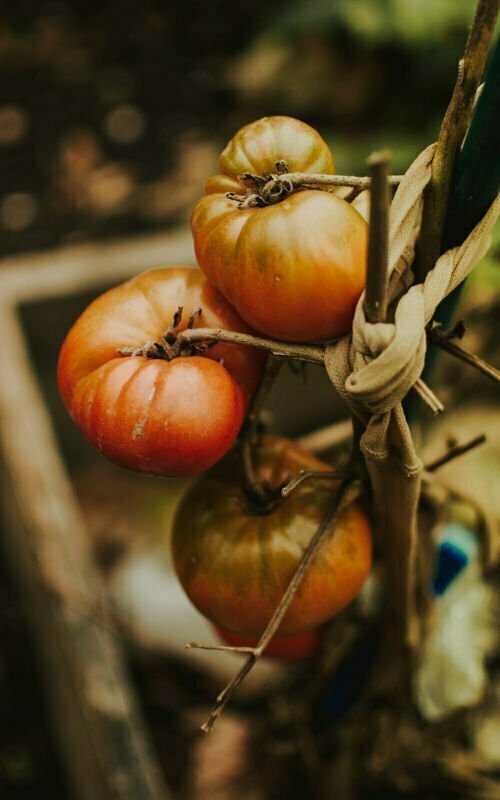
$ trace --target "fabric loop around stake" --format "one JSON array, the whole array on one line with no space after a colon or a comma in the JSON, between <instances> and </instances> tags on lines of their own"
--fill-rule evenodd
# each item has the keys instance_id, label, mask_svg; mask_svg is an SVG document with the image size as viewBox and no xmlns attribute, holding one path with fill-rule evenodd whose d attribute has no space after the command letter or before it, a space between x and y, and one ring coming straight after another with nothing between
<instances>
[{"instance_id":1,"label":"fabric loop around stake","mask_svg":"<svg viewBox=\"0 0 500 800\"><path fill-rule=\"evenodd\" d=\"M343 375L339 375L337 359L339 348L345 349L345 339L333 343L326 348L325 365L335 385L343 378L341 393L346 399L369 414L388 412L401 401L420 376L424 367L426 340L425 327L432 319L439 303L464 280L488 249L491 231L500 209L500 202L498 197L464 243L442 255L427 276L425 283L406 288L421 216L423 192L431 176L431 164L435 145L431 145L416 160L406 174L397 191L391 206L391 220L389 250L389 296L397 299L393 323L368 324L363 311L364 295L360 298L354 318L352 336L348 337L349 345L349 365Z\"/></svg>"},{"instance_id":2,"label":"fabric loop around stake","mask_svg":"<svg viewBox=\"0 0 500 800\"><path fill-rule=\"evenodd\" d=\"M360 442L371 484L375 517L383 551L388 584L386 620L395 639L411 647L417 644L420 634L417 623L415 588L418 501L422 469L401 404L404 398L420 377L424 368L426 349L426 326L432 319L439 303L464 280L489 247L492 229L500 210L500 200L498 196L482 219L461 245L446 252L439 258L423 284L413 285L412 265L422 212L424 191L431 178L432 162L436 146L432 144L421 153L409 168L395 194L390 211L388 280L389 322L373 324L367 323L364 312L364 294L360 297L354 317L352 334L330 344L325 351L325 366L332 383L365 428Z\"/></svg>"}]
</instances>

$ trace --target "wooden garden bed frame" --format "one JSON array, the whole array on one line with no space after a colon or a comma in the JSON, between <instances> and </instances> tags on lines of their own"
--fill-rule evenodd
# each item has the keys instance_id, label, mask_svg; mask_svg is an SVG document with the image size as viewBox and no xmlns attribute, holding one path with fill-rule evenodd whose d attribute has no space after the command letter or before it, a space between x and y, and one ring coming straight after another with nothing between
<instances>
[{"instance_id":1,"label":"wooden garden bed frame","mask_svg":"<svg viewBox=\"0 0 500 800\"><path fill-rule=\"evenodd\" d=\"M103 584L91 558L85 524L60 452L48 410L39 387L18 311L19 305L104 288L145 269L167 263L194 264L190 233L184 230L165 235L61 248L50 252L10 257L0 262L0 415L1 507L4 524L3 550L31 628L47 700L47 707L71 795L81 800L171 800L172 794L164 784L127 671L121 641L106 624L107 614Z\"/></svg>"}]
</instances>

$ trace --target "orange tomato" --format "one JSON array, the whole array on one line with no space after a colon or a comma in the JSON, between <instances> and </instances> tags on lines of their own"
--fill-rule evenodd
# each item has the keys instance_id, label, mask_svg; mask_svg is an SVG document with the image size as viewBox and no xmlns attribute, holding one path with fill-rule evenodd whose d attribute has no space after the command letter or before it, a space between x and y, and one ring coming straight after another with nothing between
<instances>
[{"instance_id":1,"label":"orange tomato","mask_svg":"<svg viewBox=\"0 0 500 800\"><path fill-rule=\"evenodd\" d=\"M200 267L207 277L235 307L246 322L264 335L292 341L318 341L332 339L349 331L357 302L365 286L368 226L361 215L346 202L330 192L318 189L297 191L273 205L240 209L235 201L225 196L227 191L243 193L237 177L246 172L262 175L275 172L276 161L285 160L291 171L334 173L334 163L330 150L319 134L306 124L288 117L266 117L242 128L229 143L220 157L221 175L212 177L206 184L206 195L196 206L191 221L196 253Z\"/></svg>"},{"instance_id":2,"label":"orange tomato","mask_svg":"<svg viewBox=\"0 0 500 800\"><path fill-rule=\"evenodd\" d=\"M305 481L285 500L266 513L251 507L241 487L241 472L236 457L229 457L195 483L183 498L174 519L172 545L174 563L181 584L194 605L212 622L228 631L254 637L261 634L269 621L297 568L304 551L325 516L332 501L334 481ZM285 616L279 631L280 636L300 634L318 627L337 613L355 597L371 568L371 531L367 517L358 502L353 502L344 509L324 540ZM327 470L328 466L286 439L266 436L257 451L255 465L258 478L275 488L302 469Z\"/></svg>"},{"instance_id":3,"label":"orange tomato","mask_svg":"<svg viewBox=\"0 0 500 800\"><path fill-rule=\"evenodd\" d=\"M171 477L189 476L210 467L226 453L236 438L252 393L259 383L264 361L261 352L238 346L219 344L202 355L179 356L170 361L118 354L121 348L139 348L149 341L158 341L167 329L178 307L183 306L187 312L175 330L184 329L191 310L201 307L203 314L195 320L195 326L219 327L248 332L248 328L233 309L199 271L186 267L168 267L148 271L100 296L89 306L71 329L61 349L58 365L58 384L62 399L75 422L105 457L118 464L134 470Z\"/></svg>"}]
</instances>

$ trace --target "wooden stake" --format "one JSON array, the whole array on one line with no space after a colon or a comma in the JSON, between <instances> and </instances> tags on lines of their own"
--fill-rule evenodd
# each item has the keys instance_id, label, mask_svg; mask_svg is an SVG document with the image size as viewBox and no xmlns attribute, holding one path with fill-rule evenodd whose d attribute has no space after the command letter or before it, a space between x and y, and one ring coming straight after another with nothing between
<instances>
[{"instance_id":1,"label":"wooden stake","mask_svg":"<svg viewBox=\"0 0 500 800\"><path fill-rule=\"evenodd\" d=\"M458 73L452 97L442 123L437 146L432 165L432 178L425 192L422 225L417 251L416 270L418 281L423 282L427 274L433 267L441 252L442 239L451 183L458 154L468 128L473 108L474 99L484 71L500 5L500 0L479 0L473 22L467 40L463 57L459 63Z\"/></svg>"},{"instance_id":2,"label":"wooden stake","mask_svg":"<svg viewBox=\"0 0 500 800\"><path fill-rule=\"evenodd\" d=\"M388 256L389 193L388 180L388 170L390 159L390 153L385 150L371 154L367 162L370 168L371 181L370 186L370 226L366 288L365 292L364 309L367 321L371 323L385 322L387 311Z\"/></svg>"}]
</instances>

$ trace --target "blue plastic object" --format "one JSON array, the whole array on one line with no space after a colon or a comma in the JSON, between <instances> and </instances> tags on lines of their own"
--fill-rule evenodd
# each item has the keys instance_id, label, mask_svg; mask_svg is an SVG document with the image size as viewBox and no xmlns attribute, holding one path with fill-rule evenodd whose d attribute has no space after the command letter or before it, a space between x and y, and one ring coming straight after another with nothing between
<instances>
[{"instance_id":1,"label":"blue plastic object","mask_svg":"<svg viewBox=\"0 0 500 800\"><path fill-rule=\"evenodd\" d=\"M456 522L451 522L440 532L438 543L434 573L432 580L432 586L436 596L441 596L472 559L478 556L478 547L475 534L463 525Z\"/></svg>"},{"instance_id":2,"label":"blue plastic object","mask_svg":"<svg viewBox=\"0 0 500 800\"><path fill-rule=\"evenodd\" d=\"M319 699L314 710L317 729L333 719L342 719L354 708L369 678L381 645L381 638L378 630L371 630L357 640L349 652L340 663L332 678L331 683ZM452 521L445 525L438 535L434 572L432 580L432 588L437 599L443 595L455 580L471 562L475 561L479 555L479 547L475 534L465 526L458 522Z\"/></svg>"}]
</instances>

